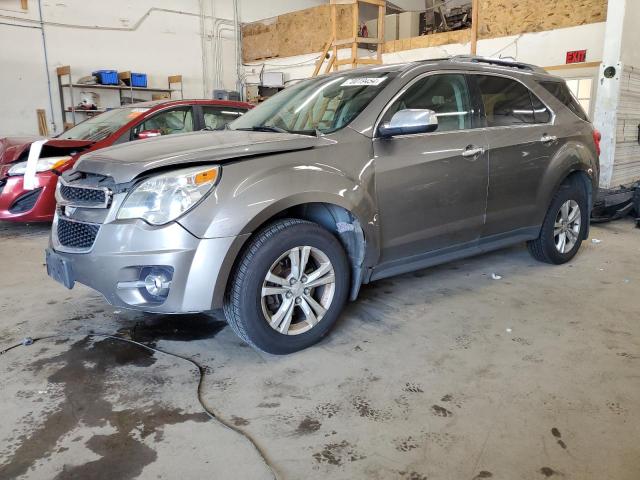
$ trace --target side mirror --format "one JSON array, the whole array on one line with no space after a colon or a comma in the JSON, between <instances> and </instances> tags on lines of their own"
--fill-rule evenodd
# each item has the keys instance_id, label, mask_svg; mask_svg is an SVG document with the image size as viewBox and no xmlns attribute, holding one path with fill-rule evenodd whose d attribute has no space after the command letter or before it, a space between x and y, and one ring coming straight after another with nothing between
<instances>
[{"instance_id":1,"label":"side mirror","mask_svg":"<svg viewBox=\"0 0 640 480\"><path fill-rule=\"evenodd\" d=\"M144 139L156 137L163 135L160 129L151 129L149 130L144 130L138 133L136 136L137 139Z\"/></svg>"},{"instance_id":2,"label":"side mirror","mask_svg":"<svg viewBox=\"0 0 640 480\"><path fill-rule=\"evenodd\" d=\"M438 120L437 115L434 111L427 109L404 109L395 113L389 122L386 122L379 126L378 131L379 135L386 138L398 135L416 134L434 132L438 127Z\"/></svg>"}]
</instances>

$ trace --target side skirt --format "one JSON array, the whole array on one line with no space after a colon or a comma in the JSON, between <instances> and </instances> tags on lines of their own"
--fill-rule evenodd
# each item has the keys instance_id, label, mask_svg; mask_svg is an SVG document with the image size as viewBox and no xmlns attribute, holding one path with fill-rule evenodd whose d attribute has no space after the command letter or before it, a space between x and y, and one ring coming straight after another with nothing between
<instances>
[{"instance_id":1,"label":"side skirt","mask_svg":"<svg viewBox=\"0 0 640 480\"><path fill-rule=\"evenodd\" d=\"M369 271L369 275L365 279L365 283L418 270L460 259L496 250L522 242L535 239L539 236L541 225L532 227L526 227L503 233L482 238L478 240L433 251L422 254L385 263L378 265Z\"/></svg>"}]
</instances>

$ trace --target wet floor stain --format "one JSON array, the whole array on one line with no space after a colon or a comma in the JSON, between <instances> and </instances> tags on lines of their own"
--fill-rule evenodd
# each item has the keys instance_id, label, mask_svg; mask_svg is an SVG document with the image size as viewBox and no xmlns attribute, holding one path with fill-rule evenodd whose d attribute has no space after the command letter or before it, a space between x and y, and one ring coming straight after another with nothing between
<instances>
[{"instance_id":1,"label":"wet floor stain","mask_svg":"<svg viewBox=\"0 0 640 480\"><path fill-rule=\"evenodd\" d=\"M227 326L226 322L218 319L213 316L204 314L189 314L185 315L146 315L140 319L132 326L119 330L119 334L136 341L153 347L160 341L169 341L184 342L214 338L219 333Z\"/></svg>"},{"instance_id":2,"label":"wet floor stain","mask_svg":"<svg viewBox=\"0 0 640 480\"><path fill-rule=\"evenodd\" d=\"M61 439L78 427L103 427L109 425L116 430L112 434L93 435L84 445L101 458L81 465L67 466L56 476L56 480L72 478L113 479L132 479L140 475L144 467L156 459L157 453L144 442L149 437L156 441L162 441L164 426L192 421L199 422L210 421L206 413L185 413L181 410L154 403L142 409L130 408L114 411L114 406L109 399L109 389L106 376L116 367L125 366L149 367L157 361L153 353L143 348L114 339L92 340L89 336L70 345L69 349L54 357L33 361L24 368L36 373L53 365L62 365L48 377L48 381L61 387L64 400L58 408L47 413L45 418L33 432L10 439L17 447L8 463L0 467L0 478L14 478L24 474L39 460L48 458L60 451L55 447Z\"/></svg>"},{"instance_id":3,"label":"wet floor stain","mask_svg":"<svg viewBox=\"0 0 640 480\"><path fill-rule=\"evenodd\" d=\"M433 405L431 408L433 414L437 416L444 417L449 417L453 416L453 412L445 408L438 405Z\"/></svg>"},{"instance_id":4,"label":"wet floor stain","mask_svg":"<svg viewBox=\"0 0 640 480\"><path fill-rule=\"evenodd\" d=\"M311 434L318 431L321 427L321 422L314 418L308 416L303 419L295 430L295 434L300 435L306 435Z\"/></svg>"},{"instance_id":5,"label":"wet floor stain","mask_svg":"<svg viewBox=\"0 0 640 480\"><path fill-rule=\"evenodd\" d=\"M250 421L244 418L237 416L233 415L231 418L231 422L236 426L245 426L250 424Z\"/></svg>"},{"instance_id":6,"label":"wet floor stain","mask_svg":"<svg viewBox=\"0 0 640 480\"><path fill-rule=\"evenodd\" d=\"M358 452L355 447L345 440L341 441L343 442L326 444L321 451L313 454L312 456L317 463L323 463L336 466L342 465L346 462L353 462L367 458Z\"/></svg>"},{"instance_id":7,"label":"wet floor stain","mask_svg":"<svg viewBox=\"0 0 640 480\"><path fill-rule=\"evenodd\" d=\"M568 449L566 444L561 438L562 436L559 430L555 427L554 426L551 430L552 435L557 439L557 442L560 447L564 449Z\"/></svg>"},{"instance_id":8,"label":"wet floor stain","mask_svg":"<svg viewBox=\"0 0 640 480\"><path fill-rule=\"evenodd\" d=\"M390 410L384 410L373 408L368 400L359 396L352 398L352 404L358 413L360 417L366 418L370 419L374 421L383 421L390 420L392 416Z\"/></svg>"},{"instance_id":9,"label":"wet floor stain","mask_svg":"<svg viewBox=\"0 0 640 480\"><path fill-rule=\"evenodd\" d=\"M474 478L473 476L473 480L478 480L492 478L493 476L492 472L486 471L480 471Z\"/></svg>"},{"instance_id":10,"label":"wet floor stain","mask_svg":"<svg viewBox=\"0 0 640 480\"><path fill-rule=\"evenodd\" d=\"M556 475L562 475L561 473L549 467L542 467L539 471L542 475L548 478L553 476Z\"/></svg>"}]
</instances>

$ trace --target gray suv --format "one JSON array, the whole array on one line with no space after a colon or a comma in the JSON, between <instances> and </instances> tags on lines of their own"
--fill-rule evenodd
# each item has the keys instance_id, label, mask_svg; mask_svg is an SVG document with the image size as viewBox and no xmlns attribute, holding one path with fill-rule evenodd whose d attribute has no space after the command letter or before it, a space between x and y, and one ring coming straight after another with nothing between
<instances>
[{"instance_id":1,"label":"gray suv","mask_svg":"<svg viewBox=\"0 0 640 480\"><path fill-rule=\"evenodd\" d=\"M113 305L150 312L178 313L208 311L222 307L229 324L244 341L261 350L276 354L291 353L316 343L331 329L348 299L356 300L361 284L525 241L535 259L558 265L571 260L588 234L590 212L599 177L599 136L563 81L532 65L468 57L451 58L344 71L311 79L289 87L219 132L200 132L139 141L90 153L60 178L57 193L58 206L47 255L48 274L71 289L76 281L97 290Z\"/></svg>"}]
</instances>

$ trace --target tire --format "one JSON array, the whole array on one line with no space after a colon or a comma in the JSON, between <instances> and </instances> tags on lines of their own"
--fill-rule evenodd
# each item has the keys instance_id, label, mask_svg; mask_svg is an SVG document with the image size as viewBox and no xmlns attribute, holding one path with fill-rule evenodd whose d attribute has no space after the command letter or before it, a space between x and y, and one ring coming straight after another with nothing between
<instances>
[{"instance_id":1,"label":"tire","mask_svg":"<svg viewBox=\"0 0 640 480\"><path fill-rule=\"evenodd\" d=\"M325 336L337 320L346 302L350 285L350 270L345 253L339 241L329 232L317 224L299 219L283 219L270 224L252 237L237 262L230 280L224 302L224 312L229 325L238 336L252 347L271 354L282 355L302 350L316 343ZM313 274L332 266L334 282L308 289L302 287L311 284ZM308 258L306 271L301 272L294 271L291 250L299 252L298 260L301 265L307 251ZM286 305L291 305L291 321L286 314L282 323L277 323L281 311L289 311ZM283 293L263 296L264 288L275 290L285 290L288 297ZM327 309L316 317L321 319L313 324L318 305ZM331 278L331 269L321 275L320 281L326 281ZM269 282L266 275L271 272L274 276L268 278L277 279L279 283ZM310 314L309 309L313 304L312 299L316 302ZM308 280L304 272L309 272ZM327 259L330 263L326 268Z\"/></svg>"},{"instance_id":2,"label":"tire","mask_svg":"<svg viewBox=\"0 0 640 480\"><path fill-rule=\"evenodd\" d=\"M577 178L565 180L554 196L546 215L538 238L527 243L528 249L532 256L539 261L556 265L563 264L571 260L577 253L585 236L589 218L589 212L587 195L583 186ZM562 252L558 245L559 238L555 234L562 223L562 215L561 208L568 203L570 206L577 203L579 210L580 226L576 229L570 227L572 223L564 224L567 231L576 235L573 245L567 244ZM571 238L570 233L565 233L567 241Z\"/></svg>"}]
</instances>

